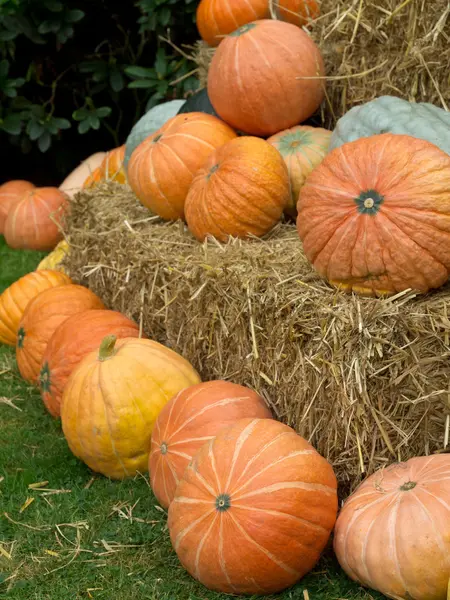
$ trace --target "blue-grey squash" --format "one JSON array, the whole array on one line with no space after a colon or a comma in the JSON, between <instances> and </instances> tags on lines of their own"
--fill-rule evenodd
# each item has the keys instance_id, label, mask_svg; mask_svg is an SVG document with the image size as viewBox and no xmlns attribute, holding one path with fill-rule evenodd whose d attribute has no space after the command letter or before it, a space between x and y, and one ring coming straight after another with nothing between
<instances>
[{"instance_id":1,"label":"blue-grey squash","mask_svg":"<svg viewBox=\"0 0 450 600\"><path fill-rule=\"evenodd\" d=\"M450 113L430 103L414 103L392 96L382 96L367 103L352 108L342 117L338 121L332 135L329 152L345 143L354 141L360 138L385 133L408 135L431 142L450 155Z\"/></svg>"},{"instance_id":2,"label":"blue-grey squash","mask_svg":"<svg viewBox=\"0 0 450 600\"><path fill-rule=\"evenodd\" d=\"M126 146L124 162L124 167L127 171L127 166L132 153L139 144L150 135L156 131L165 124L168 120L176 115L185 102L185 100L172 100L156 106L149 110L133 127L126 141Z\"/></svg>"},{"instance_id":3,"label":"blue-grey squash","mask_svg":"<svg viewBox=\"0 0 450 600\"><path fill-rule=\"evenodd\" d=\"M203 90L198 91L187 99L185 103L178 112L178 114L186 113L191 112L202 112L220 118L214 109L210 101L206 88L201 89Z\"/></svg>"}]
</instances>

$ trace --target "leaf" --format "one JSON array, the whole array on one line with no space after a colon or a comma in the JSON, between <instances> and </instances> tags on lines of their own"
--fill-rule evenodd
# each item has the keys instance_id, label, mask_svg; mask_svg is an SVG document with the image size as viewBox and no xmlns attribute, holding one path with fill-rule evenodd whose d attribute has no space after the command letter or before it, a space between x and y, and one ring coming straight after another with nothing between
<instances>
[{"instance_id":1,"label":"leaf","mask_svg":"<svg viewBox=\"0 0 450 600\"><path fill-rule=\"evenodd\" d=\"M164 49L160 48L159 48L156 55L155 66L155 68L159 76L164 77L167 73L167 58Z\"/></svg>"},{"instance_id":2,"label":"leaf","mask_svg":"<svg viewBox=\"0 0 450 600\"><path fill-rule=\"evenodd\" d=\"M51 32L56 33L60 28L60 23L55 21L45 20L40 24L38 28L38 32L42 34L46 34Z\"/></svg>"},{"instance_id":3,"label":"leaf","mask_svg":"<svg viewBox=\"0 0 450 600\"><path fill-rule=\"evenodd\" d=\"M101 107L96 110L96 113L97 117L102 118L108 117L111 113L112 111L113 110L109 107L104 106L106 107Z\"/></svg>"},{"instance_id":4,"label":"leaf","mask_svg":"<svg viewBox=\"0 0 450 600\"><path fill-rule=\"evenodd\" d=\"M77 121L84 121L89 115L89 111L84 107L83 107L76 110L72 113L72 118Z\"/></svg>"},{"instance_id":5,"label":"leaf","mask_svg":"<svg viewBox=\"0 0 450 600\"><path fill-rule=\"evenodd\" d=\"M3 122L1 126L4 131L12 135L20 135L22 127L22 123L21 119L19 115L7 115Z\"/></svg>"},{"instance_id":6,"label":"leaf","mask_svg":"<svg viewBox=\"0 0 450 600\"><path fill-rule=\"evenodd\" d=\"M6 59L2 59L4 60L0 61L0 77L4 77L3 78L7 76L9 71L9 63Z\"/></svg>"},{"instance_id":7,"label":"leaf","mask_svg":"<svg viewBox=\"0 0 450 600\"><path fill-rule=\"evenodd\" d=\"M90 119L85 119L80 122L78 126L78 132L81 134L83 134L89 131L91 127L90 124Z\"/></svg>"},{"instance_id":8,"label":"leaf","mask_svg":"<svg viewBox=\"0 0 450 600\"><path fill-rule=\"evenodd\" d=\"M165 27L169 24L172 12L171 11L168 7L163 7L159 13L159 21L161 25Z\"/></svg>"},{"instance_id":9,"label":"leaf","mask_svg":"<svg viewBox=\"0 0 450 600\"><path fill-rule=\"evenodd\" d=\"M138 80L131 82L128 84L128 88L135 89L141 88L144 89L154 88L157 84L157 82L155 81L150 80L146 79L141 79L143 80Z\"/></svg>"},{"instance_id":10,"label":"leaf","mask_svg":"<svg viewBox=\"0 0 450 600\"><path fill-rule=\"evenodd\" d=\"M111 87L115 92L119 92L123 89L124 85L124 81L122 75L119 70L114 70L110 75L110 83Z\"/></svg>"},{"instance_id":11,"label":"leaf","mask_svg":"<svg viewBox=\"0 0 450 600\"><path fill-rule=\"evenodd\" d=\"M17 32L8 30L2 30L4 31L0 31L0 41L1 41L5 42L10 41L16 38L18 34Z\"/></svg>"},{"instance_id":12,"label":"leaf","mask_svg":"<svg viewBox=\"0 0 450 600\"><path fill-rule=\"evenodd\" d=\"M26 130L26 132L31 140L34 141L38 139L45 131L45 129L43 125L42 125L38 122L34 120L30 120L27 125Z\"/></svg>"},{"instance_id":13,"label":"leaf","mask_svg":"<svg viewBox=\"0 0 450 600\"><path fill-rule=\"evenodd\" d=\"M148 68L136 66L129 66L124 69L125 73L130 76L138 79L151 78L156 78L156 71L152 68Z\"/></svg>"},{"instance_id":14,"label":"leaf","mask_svg":"<svg viewBox=\"0 0 450 600\"><path fill-rule=\"evenodd\" d=\"M39 150L43 153L44 153L50 148L51 144L51 136L49 132L45 131L38 140L38 144Z\"/></svg>"},{"instance_id":15,"label":"leaf","mask_svg":"<svg viewBox=\"0 0 450 600\"><path fill-rule=\"evenodd\" d=\"M8 97L10 98L14 98L17 96L17 92L15 88L7 86L3 89L3 93Z\"/></svg>"},{"instance_id":16,"label":"leaf","mask_svg":"<svg viewBox=\"0 0 450 600\"><path fill-rule=\"evenodd\" d=\"M60 12L63 10L64 6L62 3L57 0L46 0L45 4L46 8L52 12Z\"/></svg>"},{"instance_id":17,"label":"leaf","mask_svg":"<svg viewBox=\"0 0 450 600\"><path fill-rule=\"evenodd\" d=\"M59 130L68 129L71 127L71 124L67 119L54 117L53 119L52 117L52 121Z\"/></svg>"},{"instance_id":18,"label":"leaf","mask_svg":"<svg viewBox=\"0 0 450 600\"><path fill-rule=\"evenodd\" d=\"M90 125L94 130L98 130L100 127L100 120L96 115L92 115L89 117Z\"/></svg>"},{"instance_id":19,"label":"leaf","mask_svg":"<svg viewBox=\"0 0 450 600\"><path fill-rule=\"evenodd\" d=\"M78 22L84 18L85 14L82 10L74 9L68 11L65 16L65 21L69 23L74 23Z\"/></svg>"}]
</instances>

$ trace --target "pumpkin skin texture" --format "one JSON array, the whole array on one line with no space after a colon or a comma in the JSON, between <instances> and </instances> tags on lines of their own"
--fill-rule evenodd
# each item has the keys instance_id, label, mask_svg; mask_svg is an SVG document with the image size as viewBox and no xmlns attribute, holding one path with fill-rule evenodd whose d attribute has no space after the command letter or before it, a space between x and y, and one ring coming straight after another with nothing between
<instances>
[{"instance_id":1,"label":"pumpkin skin texture","mask_svg":"<svg viewBox=\"0 0 450 600\"><path fill-rule=\"evenodd\" d=\"M306 179L313 169L321 163L327 153L328 148L332 132L322 128L316 128L309 126L297 126L274 135L266 141L272 145L280 152L288 168L291 190L291 197L285 212L293 216L297 214L297 204L301 187L303 186Z\"/></svg>"},{"instance_id":2,"label":"pumpkin skin texture","mask_svg":"<svg viewBox=\"0 0 450 600\"><path fill-rule=\"evenodd\" d=\"M161 506L168 508L174 497L176 488L189 462L201 447L216 436L220 430L242 418L272 418L271 413L260 396L249 388L229 382L217 380L192 386L178 393L162 410L156 422L152 438L149 465L152 489Z\"/></svg>"},{"instance_id":3,"label":"pumpkin skin texture","mask_svg":"<svg viewBox=\"0 0 450 600\"><path fill-rule=\"evenodd\" d=\"M69 244L67 240L63 239L55 248L52 252L45 257L39 264L36 270L55 270L65 272L63 267L61 263L65 257L69 254L70 248Z\"/></svg>"},{"instance_id":4,"label":"pumpkin skin texture","mask_svg":"<svg viewBox=\"0 0 450 600\"><path fill-rule=\"evenodd\" d=\"M298 79L302 77L324 76L323 60L319 49L306 32L291 24L279 21L262 20L245 25L225 38L214 54L208 74L208 93L212 104L220 117L231 126L248 134L266 137L303 122L314 113L324 98L324 79Z\"/></svg>"},{"instance_id":5,"label":"pumpkin skin texture","mask_svg":"<svg viewBox=\"0 0 450 600\"><path fill-rule=\"evenodd\" d=\"M128 338L139 337L139 329L138 325L119 312L107 310L88 310L74 315L62 323L54 332L46 348L43 358L39 376L39 385L42 399L49 413L54 417L59 417L61 400L64 388L72 372L79 362L88 354L98 349L103 339L108 335L112 334L119 338Z\"/></svg>"},{"instance_id":6,"label":"pumpkin skin texture","mask_svg":"<svg viewBox=\"0 0 450 600\"><path fill-rule=\"evenodd\" d=\"M320 275L341 289L371 296L386 296L409 288L424 293L447 282L450 269L450 157L429 142L406 136L384 134L348 143L330 153L308 178L300 193L298 208L297 226L306 256Z\"/></svg>"},{"instance_id":7,"label":"pumpkin skin texture","mask_svg":"<svg viewBox=\"0 0 450 600\"><path fill-rule=\"evenodd\" d=\"M127 182L126 175L123 164L125 155L125 144L108 152L107 153L100 167L103 173L104 179L123 184Z\"/></svg>"},{"instance_id":8,"label":"pumpkin skin texture","mask_svg":"<svg viewBox=\"0 0 450 600\"><path fill-rule=\"evenodd\" d=\"M404 463L398 463L378 471L364 481L344 505L337 520L334 538L334 547L339 563L350 578L391 598L410 600L445 600L450 572L450 516L448 508L450 504L450 455L444 454L427 457L415 457Z\"/></svg>"},{"instance_id":9,"label":"pumpkin skin texture","mask_svg":"<svg viewBox=\"0 0 450 600\"><path fill-rule=\"evenodd\" d=\"M294 584L316 564L335 523L338 503L336 478L330 464L305 440L296 434L293 429L272 419L243 419L219 432L216 437L201 448L185 471L169 509L168 523L171 540L181 562L190 574L208 588L222 592L240 594L265 594L278 592Z\"/></svg>"},{"instance_id":10,"label":"pumpkin skin texture","mask_svg":"<svg viewBox=\"0 0 450 600\"><path fill-rule=\"evenodd\" d=\"M9 212L6 220L4 233L6 242L11 248L39 250L44 251L53 250L62 238L60 227L61 218L68 207L67 196L56 187L44 187L42 188L35 188L25 193Z\"/></svg>"},{"instance_id":11,"label":"pumpkin skin texture","mask_svg":"<svg viewBox=\"0 0 450 600\"><path fill-rule=\"evenodd\" d=\"M291 23L300 27L307 25L310 21L318 18L320 14L320 6L317 0L277 0L274 2L277 18L282 20Z\"/></svg>"},{"instance_id":12,"label":"pumpkin skin texture","mask_svg":"<svg viewBox=\"0 0 450 600\"><path fill-rule=\"evenodd\" d=\"M82 188L85 180L101 165L106 156L106 152L98 152L93 154L86 159L68 175L59 187L59 189L67 194L70 198L74 198L75 194L79 192Z\"/></svg>"},{"instance_id":13,"label":"pumpkin skin texture","mask_svg":"<svg viewBox=\"0 0 450 600\"><path fill-rule=\"evenodd\" d=\"M132 154L128 167L128 179L131 187L143 205L162 218L168 220L184 219L184 206L186 197L194 176L213 151L237 136L231 128L218 118L198 112L176 115L156 132L144 140Z\"/></svg>"},{"instance_id":14,"label":"pumpkin skin texture","mask_svg":"<svg viewBox=\"0 0 450 600\"><path fill-rule=\"evenodd\" d=\"M358 139L384 133L407 135L429 141L450 155L450 113L430 103L412 103L393 96L382 96L367 103L352 108L342 117L338 121L332 135L329 151L339 147L344 144Z\"/></svg>"},{"instance_id":15,"label":"pumpkin skin texture","mask_svg":"<svg viewBox=\"0 0 450 600\"><path fill-rule=\"evenodd\" d=\"M19 328L19 324L30 301L43 291L58 286L72 284L71 279L65 274L50 270L42 270L29 273L22 277L6 289L0 296L0 343L15 346L17 342L17 333Z\"/></svg>"},{"instance_id":16,"label":"pumpkin skin texture","mask_svg":"<svg viewBox=\"0 0 450 600\"><path fill-rule=\"evenodd\" d=\"M240 137L226 144L209 157L204 165L197 173L193 181L186 200L186 219L189 229L198 240L203 241L209 234L222 242L230 236L245 238L251 235L260 237L272 229L281 217L289 199L290 192L287 168L279 152L265 141L254 137Z\"/></svg>"},{"instance_id":17,"label":"pumpkin skin texture","mask_svg":"<svg viewBox=\"0 0 450 600\"><path fill-rule=\"evenodd\" d=\"M0 186L0 235L4 234L4 229L7 216L12 207L18 202L25 193L35 188L33 184L24 180L13 180L7 182Z\"/></svg>"},{"instance_id":18,"label":"pumpkin skin texture","mask_svg":"<svg viewBox=\"0 0 450 600\"><path fill-rule=\"evenodd\" d=\"M267 0L247 0L243 2L242 0L201 0L198 6L196 15L197 21L197 26L201 37L209 46L214 47L218 46L225 37L240 27L256 20L269 18L269 6Z\"/></svg>"},{"instance_id":19,"label":"pumpkin skin texture","mask_svg":"<svg viewBox=\"0 0 450 600\"><path fill-rule=\"evenodd\" d=\"M94 293L80 285L68 284L46 290L37 295L28 305L20 322L17 336L16 357L19 370L22 377L30 383L37 383L43 358L47 345L56 329L66 320L73 315L89 309L105 309L104 303Z\"/></svg>"},{"instance_id":20,"label":"pumpkin skin texture","mask_svg":"<svg viewBox=\"0 0 450 600\"><path fill-rule=\"evenodd\" d=\"M72 373L64 391L61 408L62 427L71 451L93 470L113 479L121 479L147 471L152 430L156 419L164 405L179 391L200 381L198 374L185 358L152 340L127 338L116 341L115 336L108 336L103 340L99 351L88 354Z\"/></svg>"}]
</instances>

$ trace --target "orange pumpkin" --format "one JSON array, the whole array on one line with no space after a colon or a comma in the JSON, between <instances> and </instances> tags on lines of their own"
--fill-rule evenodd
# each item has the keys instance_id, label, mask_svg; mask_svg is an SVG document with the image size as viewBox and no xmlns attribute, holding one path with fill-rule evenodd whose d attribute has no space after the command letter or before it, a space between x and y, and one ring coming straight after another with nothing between
<instances>
[{"instance_id":1,"label":"orange pumpkin","mask_svg":"<svg viewBox=\"0 0 450 600\"><path fill-rule=\"evenodd\" d=\"M41 292L50 288L71 283L71 279L63 273L51 270L39 270L41 271L32 272L22 277L5 290L0 296L0 342L8 345L15 346L17 341L17 334L22 317L29 302Z\"/></svg>"},{"instance_id":2,"label":"orange pumpkin","mask_svg":"<svg viewBox=\"0 0 450 600\"><path fill-rule=\"evenodd\" d=\"M225 36L234 31L241 26L256 20L268 18L269 14L268 0L201 0L197 10L196 18L198 30L202 39L211 47L217 46Z\"/></svg>"},{"instance_id":3,"label":"orange pumpkin","mask_svg":"<svg viewBox=\"0 0 450 600\"><path fill-rule=\"evenodd\" d=\"M168 508L175 494L175 490L189 462L205 442L214 438L220 430L240 419L249 417L260 418L271 418L271 413L260 396L246 387L225 381L211 381L189 387L176 395L162 410L156 422L152 438L149 465L152 489L159 502L164 508Z\"/></svg>"},{"instance_id":4,"label":"orange pumpkin","mask_svg":"<svg viewBox=\"0 0 450 600\"><path fill-rule=\"evenodd\" d=\"M182 389L199 382L200 378L191 365L178 354L156 342L144 339L124 339L116 341L115 336L107 336L102 342L100 350L87 355L73 372L65 388L61 406L62 427L70 449L93 470L115 479L120 479L147 471L151 437L154 422L167 401Z\"/></svg>"},{"instance_id":5,"label":"orange pumpkin","mask_svg":"<svg viewBox=\"0 0 450 600\"><path fill-rule=\"evenodd\" d=\"M261 236L268 232L278 222L289 200L290 192L287 168L279 152L265 141L254 137L239 137L224 145L212 154L195 176L187 197L185 206L186 220L190 230L199 241L204 240L209 234L219 240L225 241L229 236L246 237L250 235Z\"/></svg>"},{"instance_id":6,"label":"orange pumpkin","mask_svg":"<svg viewBox=\"0 0 450 600\"><path fill-rule=\"evenodd\" d=\"M42 291L29 303L20 322L17 336L16 357L19 370L23 378L31 383L37 382L43 358L48 342L60 324L73 315L89 309L105 309L104 304L93 292L79 285L69 284Z\"/></svg>"},{"instance_id":7,"label":"orange pumpkin","mask_svg":"<svg viewBox=\"0 0 450 600\"><path fill-rule=\"evenodd\" d=\"M139 326L119 312L107 310L88 310L76 314L64 321L54 332L46 348L43 358L39 376L39 384L43 401L50 414L55 417L60 417L60 404L64 388L71 373L84 356L97 349L106 335L113 334L120 338L126 338L139 337Z\"/></svg>"},{"instance_id":8,"label":"orange pumpkin","mask_svg":"<svg viewBox=\"0 0 450 600\"><path fill-rule=\"evenodd\" d=\"M309 24L313 20L317 19L320 14L320 6L318 0L272 0L277 18L301 27Z\"/></svg>"},{"instance_id":9,"label":"orange pumpkin","mask_svg":"<svg viewBox=\"0 0 450 600\"><path fill-rule=\"evenodd\" d=\"M441 286L450 276L450 156L429 142L404 135L383 134L357 140L333 150L311 174L301 190L298 206L297 226L306 256L322 276L341 289L374 296L391 294L411 288L420 292Z\"/></svg>"},{"instance_id":10,"label":"orange pumpkin","mask_svg":"<svg viewBox=\"0 0 450 600\"><path fill-rule=\"evenodd\" d=\"M211 62L208 77L208 94L214 108L220 117L234 128L253 135L268 136L298 124L312 115L320 105L324 96L324 80L315 78L324 76L324 66L319 48L303 30L289 23L270 20L260 20L243 26L225 38L218 47Z\"/></svg>"},{"instance_id":11,"label":"orange pumpkin","mask_svg":"<svg viewBox=\"0 0 450 600\"><path fill-rule=\"evenodd\" d=\"M103 171L101 167L97 167L86 179L83 184L82 188L86 189L87 188L91 188L93 187L100 182L104 181L104 175Z\"/></svg>"},{"instance_id":12,"label":"orange pumpkin","mask_svg":"<svg viewBox=\"0 0 450 600\"><path fill-rule=\"evenodd\" d=\"M285 212L294 216L297 214L297 204L300 190L304 183L307 177L315 167L319 165L327 153L331 138L332 132L325 129L306 126L297 126L274 135L266 141L272 145L280 152L288 168L291 191L291 197Z\"/></svg>"},{"instance_id":13,"label":"orange pumpkin","mask_svg":"<svg viewBox=\"0 0 450 600\"><path fill-rule=\"evenodd\" d=\"M334 538L334 547L339 563L350 578L391 598L422 600L445 600L450 573L450 455L443 454L426 457L419 457L381 469L367 479L346 502L337 520Z\"/></svg>"},{"instance_id":14,"label":"orange pumpkin","mask_svg":"<svg viewBox=\"0 0 450 600\"><path fill-rule=\"evenodd\" d=\"M129 184L141 202L152 211L164 219L173 220L184 218L184 203L194 175L213 151L237 136L235 132L218 118L204 113L195 112L177 115L169 120L156 132L145 139L132 153L128 166L128 178Z\"/></svg>"},{"instance_id":15,"label":"orange pumpkin","mask_svg":"<svg viewBox=\"0 0 450 600\"><path fill-rule=\"evenodd\" d=\"M315 566L335 523L338 503L336 478L330 464L315 451L313 447L289 427L271 419L243 419L219 432L215 438L203 445L187 468L177 488L174 500L170 505L168 522L171 540L181 562L190 574L210 589L233 594L267 594L277 592L292 585Z\"/></svg>"},{"instance_id":16,"label":"orange pumpkin","mask_svg":"<svg viewBox=\"0 0 450 600\"><path fill-rule=\"evenodd\" d=\"M86 179L83 184L82 188L88 188L92 187L98 183L104 181L114 181L121 184L125 184L127 180L123 164L125 153L125 144L106 153L99 167L96 168Z\"/></svg>"},{"instance_id":17,"label":"orange pumpkin","mask_svg":"<svg viewBox=\"0 0 450 600\"><path fill-rule=\"evenodd\" d=\"M12 248L40 250L52 250L62 238L60 223L62 217L68 206L66 194L55 187L44 187L33 189L24 194L21 198L10 210L6 220L4 233L7 244Z\"/></svg>"},{"instance_id":18,"label":"orange pumpkin","mask_svg":"<svg viewBox=\"0 0 450 600\"><path fill-rule=\"evenodd\" d=\"M25 193L31 191L35 186L30 182L22 180L13 180L7 182L0 186L0 235L4 234L4 228L7 216L11 209Z\"/></svg>"}]
</instances>

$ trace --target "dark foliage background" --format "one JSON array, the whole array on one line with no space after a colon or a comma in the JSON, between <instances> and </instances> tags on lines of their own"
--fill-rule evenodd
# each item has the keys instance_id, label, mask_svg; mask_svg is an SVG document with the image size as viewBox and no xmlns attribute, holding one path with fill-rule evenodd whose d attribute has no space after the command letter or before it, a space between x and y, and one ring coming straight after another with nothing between
<instances>
[{"instance_id":1,"label":"dark foliage background","mask_svg":"<svg viewBox=\"0 0 450 600\"><path fill-rule=\"evenodd\" d=\"M133 123L152 106L162 101L185 96L197 87L197 81L191 73L195 66L161 38L169 38L176 45L192 43L198 36L195 23L196 0L138 0L119 3L100 0L0 0L0 182L18 178L28 179L37 185L59 185L66 175L91 153L110 149L124 143Z\"/></svg>"}]
</instances>

